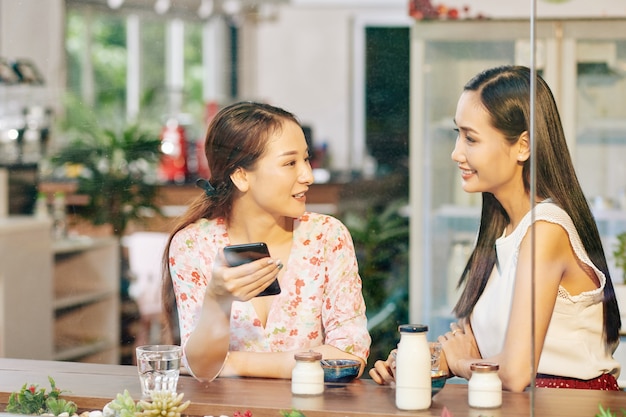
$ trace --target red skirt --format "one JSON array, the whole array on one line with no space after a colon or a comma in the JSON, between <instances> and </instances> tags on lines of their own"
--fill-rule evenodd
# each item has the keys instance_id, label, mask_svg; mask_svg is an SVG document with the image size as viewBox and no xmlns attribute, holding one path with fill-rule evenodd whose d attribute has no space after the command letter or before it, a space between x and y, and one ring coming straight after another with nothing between
<instances>
[{"instance_id":1,"label":"red skirt","mask_svg":"<svg viewBox=\"0 0 626 417\"><path fill-rule=\"evenodd\" d=\"M581 389L603 390L612 391L620 391L620 389L616 379L612 374L603 374L596 378L588 380L583 380L574 378L557 376L542 374L537 374L535 382L535 386L541 388L558 388Z\"/></svg>"}]
</instances>

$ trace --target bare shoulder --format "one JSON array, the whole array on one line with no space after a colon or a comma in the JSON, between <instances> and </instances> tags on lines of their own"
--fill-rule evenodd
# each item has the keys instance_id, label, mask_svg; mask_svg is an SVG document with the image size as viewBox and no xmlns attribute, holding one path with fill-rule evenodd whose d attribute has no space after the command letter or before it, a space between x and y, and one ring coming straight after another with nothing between
<instances>
[{"instance_id":1,"label":"bare shoulder","mask_svg":"<svg viewBox=\"0 0 626 417\"><path fill-rule=\"evenodd\" d=\"M534 227L529 228L522 242L522 246L531 245L533 238L536 251L537 259L549 259L553 261L559 257L566 256L571 252L571 246L568 233L562 225L552 222L544 220L539 220L533 223Z\"/></svg>"}]
</instances>

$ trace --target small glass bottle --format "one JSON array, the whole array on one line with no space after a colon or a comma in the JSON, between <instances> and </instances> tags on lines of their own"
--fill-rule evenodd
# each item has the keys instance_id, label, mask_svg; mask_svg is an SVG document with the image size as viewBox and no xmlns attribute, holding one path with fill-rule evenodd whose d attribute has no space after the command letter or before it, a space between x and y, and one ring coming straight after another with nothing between
<instances>
[{"instance_id":1,"label":"small glass bottle","mask_svg":"<svg viewBox=\"0 0 626 417\"><path fill-rule=\"evenodd\" d=\"M52 232L53 238L58 240L63 239L67 237L67 226L66 211L65 194L62 192L55 192L53 202L52 217L53 221Z\"/></svg>"},{"instance_id":2,"label":"small glass bottle","mask_svg":"<svg viewBox=\"0 0 626 417\"><path fill-rule=\"evenodd\" d=\"M428 409L431 405L432 387L431 382L431 359L430 348L426 336L429 326L417 324L407 324L399 326L400 338L397 351L395 380L396 384L396 405L399 410L421 410Z\"/></svg>"},{"instance_id":3,"label":"small glass bottle","mask_svg":"<svg viewBox=\"0 0 626 417\"><path fill-rule=\"evenodd\" d=\"M46 220L50 219L50 214L46 194L42 192L38 192L36 200L34 210L34 217L41 220Z\"/></svg>"},{"instance_id":4,"label":"small glass bottle","mask_svg":"<svg viewBox=\"0 0 626 417\"><path fill-rule=\"evenodd\" d=\"M502 384L498 375L499 365L494 363L482 362L470 364L472 374L468 384L468 403L470 407L479 408L499 408L502 404Z\"/></svg>"},{"instance_id":5,"label":"small glass bottle","mask_svg":"<svg viewBox=\"0 0 626 417\"><path fill-rule=\"evenodd\" d=\"M324 372L320 362L322 358L322 354L314 351L302 352L294 354L296 362L292 372L292 393L295 395L301 395L308 396L319 395L324 392Z\"/></svg>"}]
</instances>

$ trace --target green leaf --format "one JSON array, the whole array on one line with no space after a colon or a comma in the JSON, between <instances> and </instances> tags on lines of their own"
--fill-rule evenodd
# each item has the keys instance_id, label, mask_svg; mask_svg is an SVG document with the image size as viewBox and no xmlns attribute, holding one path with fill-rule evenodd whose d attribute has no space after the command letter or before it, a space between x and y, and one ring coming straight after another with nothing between
<instances>
[{"instance_id":1,"label":"green leaf","mask_svg":"<svg viewBox=\"0 0 626 417\"><path fill-rule=\"evenodd\" d=\"M294 409L293 409L289 411L285 411L281 410L280 413L282 417L306 417L301 411Z\"/></svg>"}]
</instances>

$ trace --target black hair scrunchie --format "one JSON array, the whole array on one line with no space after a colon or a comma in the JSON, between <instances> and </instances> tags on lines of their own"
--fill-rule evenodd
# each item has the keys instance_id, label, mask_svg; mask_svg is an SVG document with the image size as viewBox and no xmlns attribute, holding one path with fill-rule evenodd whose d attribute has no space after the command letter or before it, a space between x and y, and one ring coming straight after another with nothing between
<instances>
[{"instance_id":1,"label":"black hair scrunchie","mask_svg":"<svg viewBox=\"0 0 626 417\"><path fill-rule=\"evenodd\" d=\"M200 178L196 180L196 185L204 190L205 194L209 197L215 196L217 193L216 189L211 185L209 181L203 178Z\"/></svg>"}]
</instances>

